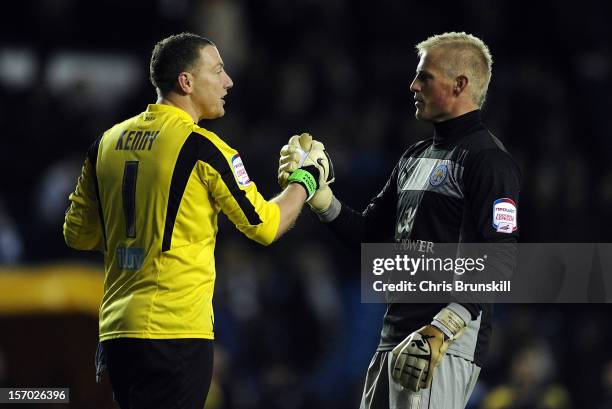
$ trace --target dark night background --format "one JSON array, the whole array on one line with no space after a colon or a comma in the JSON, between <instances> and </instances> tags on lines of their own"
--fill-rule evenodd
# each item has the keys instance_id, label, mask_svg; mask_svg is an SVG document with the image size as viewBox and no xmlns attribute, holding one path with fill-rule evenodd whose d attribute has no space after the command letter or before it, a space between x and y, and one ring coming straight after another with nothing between
<instances>
[{"instance_id":1,"label":"dark night background","mask_svg":"<svg viewBox=\"0 0 612 409\"><path fill-rule=\"evenodd\" d=\"M482 117L493 133L501 139L524 171L519 220L522 242L610 242L612 211L612 116L609 112L612 91L611 14L609 2L585 1L577 3L466 0L449 2L315 0L209 1L179 0L81 2L76 0L43 0L3 3L0 18L0 183L0 298L12 291L29 291L1 279L17 272L30 276L50 266L78 263L101 269L101 255L76 252L66 247L61 234L64 210L90 143L102 132L117 122L141 112L157 98L148 80L148 62L154 43L171 34L188 30L211 38L218 46L235 87L228 93L225 118L202 124L239 151L250 176L267 199L275 195L278 151L291 135L307 131L325 143L336 169L335 195L357 210L380 191L401 153L413 142L430 137L433 128L414 119L413 96L409 89L418 60L413 46L431 35L448 31L466 31L484 39L494 56L493 75ZM348 251L305 209L294 229L282 241L264 249L243 237L223 219L217 241L216 334L216 371L207 408L357 408L366 369L377 343L384 306L360 303L359 256ZM486 409L535 408L612 408L612 364L609 304L575 305L498 305L489 365L483 369L469 407ZM69 386L74 408L112 408L110 387L93 383L93 353L97 336L97 317L91 313L65 311L18 313L0 299L0 386Z\"/></svg>"}]
</instances>

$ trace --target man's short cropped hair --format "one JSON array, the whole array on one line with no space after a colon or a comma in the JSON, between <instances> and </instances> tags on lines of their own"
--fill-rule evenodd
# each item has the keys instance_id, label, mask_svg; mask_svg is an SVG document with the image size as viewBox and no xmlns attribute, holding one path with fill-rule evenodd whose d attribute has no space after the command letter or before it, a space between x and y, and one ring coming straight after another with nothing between
<instances>
[{"instance_id":1,"label":"man's short cropped hair","mask_svg":"<svg viewBox=\"0 0 612 409\"><path fill-rule=\"evenodd\" d=\"M449 78L454 78L459 75L464 75L468 78L470 94L475 103L481 108L484 103L488 87L491 79L493 60L488 47L483 41L473 35L462 32L450 32L432 36L416 45L417 52L420 58L425 53L436 48L440 48L444 51L449 51L441 61L443 70Z\"/></svg>"},{"instance_id":2,"label":"man's short cropped hair","mask_svg":"<svg viewBox=\"0 0 612 409\"><path fill-rule=\"evenodd\" d=\"M159 91L163 95L176 89L178 75L182 72L188 71L192 67L199 57L199 50L204 47L210 45L215 46L213 42L207 38L191 33L185 32L179 34L173 35L158 42L155 46L152 53L150 64L150 78L151 82Z\"/></svg>"}]
</instances>

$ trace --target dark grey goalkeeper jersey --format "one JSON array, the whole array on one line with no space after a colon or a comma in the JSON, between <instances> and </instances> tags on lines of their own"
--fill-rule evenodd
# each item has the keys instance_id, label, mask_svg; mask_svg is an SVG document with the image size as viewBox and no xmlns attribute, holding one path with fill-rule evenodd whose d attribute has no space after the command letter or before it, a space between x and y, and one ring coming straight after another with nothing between
<instances>
[{"instance_id":1,"label":"dark grey goalkeeper jersey","mask_svg":"<svg viewBox=\"0 0 612 409\"><path fill-rule=\"evenodd\" d=\"M512 243L518 240L517 208L521 179L520 169L500 142L482 124L480 111L477 110L435 125L434 138L414 144L402 156L380 194L373 199L362 213L357 213L343 204L339 216L327 225L345 241L357 245L362 242L398 242L410 240L420 240L437 243ZM431 322L434 315L447 304L410 304L390 303L385 313L379 350L390 350L412 332ZM449 347L449 353L464 357L482 366L491 333L491 304L462 304L470 313L472 319L465 334ZM514 252L499 255L501 263L515 265Z\"/></svg>"}]
</instances>

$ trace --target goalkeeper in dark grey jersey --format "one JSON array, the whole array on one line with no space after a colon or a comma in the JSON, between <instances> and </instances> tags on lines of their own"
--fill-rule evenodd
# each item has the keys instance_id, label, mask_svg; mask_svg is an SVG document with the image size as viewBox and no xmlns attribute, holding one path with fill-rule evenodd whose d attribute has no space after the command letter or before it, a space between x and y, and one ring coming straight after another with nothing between
<instances>
[{"instance_id":1,"label":"goalkeeper in dark grey jersey","mask_svg":"<svg viewBox=\"0 0 612 409\"><path fill-rule=\"evenodd\" d=\"M447 33L431 37L416 46L420 60L411 88L414 93L417 119L433 123L433 138L414 144L405 151L379 195L372 199L363 212L354 211L334 197L329 187L323 182L309 204L327 226L346 243L377 242L396 242L419 240L435 243L514 243L518 240L517 208L521 179L520 170L499 140L492 135L481 121L481 111L491 76L492 59L488 48L480 39L465 33ZM369 367L360 408L400 408L459 409L465 407L480 372L491 333L491 305L478 303L414 304L390 303L385 314L380 343ZM284 185L289 173L299 167L305 152L318 149L308 140L303 143L294 137L281 151L279 182ZM514 252L508 251L498 255L500 263L514 265Z\"/></svg>"}]
</instances>

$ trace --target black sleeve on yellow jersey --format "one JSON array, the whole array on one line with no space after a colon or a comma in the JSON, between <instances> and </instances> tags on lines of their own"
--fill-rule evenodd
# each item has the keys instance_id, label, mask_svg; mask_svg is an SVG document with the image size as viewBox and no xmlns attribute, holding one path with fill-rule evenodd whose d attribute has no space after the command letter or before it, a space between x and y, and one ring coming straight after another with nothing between
<instances>
[{"instance_id":1,"label":"black sleeve on yellow jersey","mask_svg":"<svg viewBox=\"0 0 612 409\"><path fill-rule=\"evenodd\" d=\"M263 223L252 204L246 196L246 192L239 187L235 181L233 172L222 153L210 140L197 133L192 133L186 140L179 153L172 177L167 208L163 240L162 245L162 251L168 251L171 247L172 235L178 211L184 191L194 167L198 161L206 162L217 171L251 225L257 225Z\"/></svg>"},{"instance_id":2,"label":"black sleeve on yellow jersey","mask_svg":"<svg viewBox=\"0 0 612 409\"><path fill-rule=\"evenodd\" d=\"M92 165L92 176L94 184L96 197L97 207L99 218L101 225L102 232L104 240L104 249L107 250L107 245L106 230L104 222L103 212L101 204L100 195L96 170L97 161L99 146L102 136L99 136L94 142L89 149L87 156L90 161Z\"/></svg>"},{"instance_id":3,"label":"black sleeve on yellow jersey","mask_svg":"<svg viewBox=\"0 0 612 409\"><path fill-rule=\"evenodd\" d=\"M88 150L84 165L75 190L70 196L71 203L66 213L64 227L64 236L68 245L77 249L90 250L94 249L103 250L107 249L106 231L104 223L96 173L96 169L98 150L101 137L98 137Z\"/></svg>"}]
</instances>

